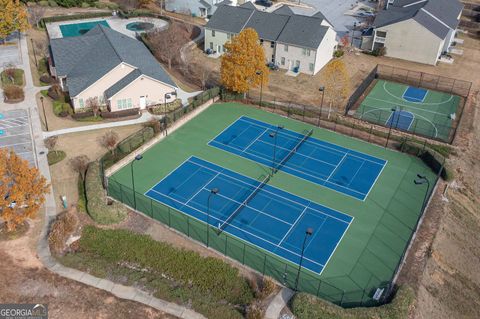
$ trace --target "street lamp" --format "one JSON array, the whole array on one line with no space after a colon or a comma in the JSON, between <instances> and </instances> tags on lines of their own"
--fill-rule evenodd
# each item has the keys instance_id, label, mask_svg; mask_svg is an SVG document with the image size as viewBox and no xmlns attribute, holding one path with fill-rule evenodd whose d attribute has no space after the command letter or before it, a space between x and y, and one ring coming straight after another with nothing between
<instances>
[{"instance_id":1,"label":"street lamp","mask_svg":"<svg viewBox=\"0 0 480 319\"><path fill-rule=\"evenodd\" d=\"M219 193L219 189L218 188L214 188L210 190L207 201L207 235L207 247L209 247L209 238L210 220L210 202L212 195L215 195Z\"/></svg>"},{"instance_id":2,"label":"street lamp","mask_svg":"<svg viewBox=\"0 0 480 319\"><path fill-rule=\"evenodd\" d=\"M168 135L167 126L168 126L167 119L167 99L169 99L173 96L177 96L177 95L176 91L172 91L174 92L166 93L164 95L164 117L165 133L166 137Z\"/></svg>"},{"instance_id":3,"label":"street lamp","mask_svg":"<svg viewBox=\"0 0 480 319\"><path fill-rule=\"evenodd\" d=\"M285 128L284 127L283 125L278 125L275 131L276 132L270 132L269 135L270 137L274 138L274 144L272 162L272 177L275 172L276 153L277 143L278 130Z\"/></svg>"},{"instance_id":4,"label":"street lamp","mask_svg":"<svg viewBox=\"0 0 480 319\"><path fill-rule=\"evenodd\" d=\"M301 255L300 259L299 266L295 283L295 291L298 291L298 286L300 273L302 265L304 254L305 247L308 236L311 236L313 232L313 228L310 228L310 227L306 229L305 235L302 247Z\"/></svg>"},{"instance_id":5,"label":"street lamp","mask_svg":"<svg viewBox=\"0 0 480 319\"><path fill-rule=\"evenodd\" d=\"M44 97L42 96L40 96L40 100L42 105L42 107L45 123L45 127L47 132L49 130L48 127L47 117L46 116L44 104Z\"/></svg>"},{"instance_id":6,"label":"street lamp","mask_svg":"<svg viewBox=\"0 0 480 319\"><path fill-rule=\"evenodd\" d=\"M417 174L417 178L414 181L415 185L420 185L427 184L427 188L423 202L422 207L422 212L423 212L426 206L428 194L429 194L430 184L429 180L427 179L425 175Z\"/></svg>"},{"instance_id":7,"label":"street lamp","mask_svg":"<svg viewBox=\"0 0 480 319\"><path fill-rule=\"evenodd\" d=\"M131 163L131 177L133 192L134 204L134 208L136 211L136 198L135 194L134 171L134 165L133 165L136 161L140 161L143 157L141 154L137 154L134 159Z\"/></svg>"},{"instance_id":8,"label":"street lamp","mask_svg":"<svg viewBox=\"0 0 480 319\"><path fill-rule=\"evenodd\" d=\"M261 81L260 96L260 100L259 104L260 108L262 106L262 102L263 88L263 83L264 79L263 77L264 75L262 71L257 71L256 73L257 75L261 75Z\"/></svg>"},{"instance_id":9,"label":"street lamp","mask_svg":"<svg viewBox=\"0 0 480 319\"><path fill-rule=\"evenodd\" d=\"M354 39L355 31L357 24L357 22L354 22L352 31L351 42L351 47L353 47L353 43Z\"/></svg>"},{"instance_id":10,"label":"street lamp","mask_svg":"<svg viewBox=\"0 0 480 319\"><path fill-rule=\"evenodd\" d=\"M320 118L322 117L322 113L324 97L325 87L323 86L322 85L319 89L320 92L322 92L322 97L321 101L320 112L318 121L318 125L316 126L320 126Z\"/></svg>"}]
</instances>

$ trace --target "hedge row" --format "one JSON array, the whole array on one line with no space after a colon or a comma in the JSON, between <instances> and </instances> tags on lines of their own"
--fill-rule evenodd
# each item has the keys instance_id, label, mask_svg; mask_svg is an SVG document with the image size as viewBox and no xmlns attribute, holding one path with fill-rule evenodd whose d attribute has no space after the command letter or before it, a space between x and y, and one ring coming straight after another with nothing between
<instances>
[{"instance_id":1,"label":"hedge row","mask_svg":"<svg viewBox=\"0 0 480 319\"><path fill-rule=\"evenodd\" d=\"M101 112L101 116L104 118L117 118L130 116L139 114L139 108L134 108L130 109L113 112L108 111L103 111Z\"/></svg>"},{"instance_id":2,"label":"hedge row","mask_svg":"<svg viewBox=\"0 0 480 319\"><path fill-rule=\"evenodd\" d=\"M136 9L138 10L129 11L125 11L119 10L117 14L118 14L119 17L127 19L129 18L136 17L150 17L155 18L162 19L168 22L170 22L171 19L169 17L158 14L146 9Z\"/></svg>"},{"instance_id":3,"label":"hedge row","mask_svg":"<svg viewBox=\"0 0 480 319\"><path fill-rule=\"evenodd\" d=\"M365 308L344 309L340 307L327 302L312 295L304 293L296 294L291 302L291 310L298 319L310 319L314 318L337 319L375 319L379 318L386 319L401 319L408 318L410 309L412 306L415 298L413 290L410 287L404 286L398 290L396 295L390 304L384 305L379 307Z\"/></svg>"},{"instance_id":4,"label":"hedge row","mask_svg":"<svg viewBox=\"0 0 480 319\"><path fill-rule=\"evenodd\" d=\"M88 13L69 15L46 17L41 19L41 24L44 28L46 23L64 21L83 19L102 17L107 17L112 15L112 13L110 12L90 12L92 13Z\"/></svg>"},{"instance_id":5,"label":"hedge row","mask_svg":"<svg viewBox=\"0 0 480 319\"><path fill-rule=\"evenodd\" d=\"M87 170L85 182L85 187L87 202L87 211L93 220L100 224L112 224L120 222L127 216L127 208L120 203L114 202L110 205L107 205L107 200L105 192L103 188L100 173L100 166L98 161L90 163Z\"/></svg>"},{"instance_id":6,"label":"hedge row","mask_svg":"<svg viewBox=\"0 0 480 319\"><path fill-rule=\"evenodd\" d=\"M81 251L107 261L111 264L116 265L127 262L145 268L169 278L177 284L192 289L201 289L203 293L214 297L218 302L222 301L237 305L244 305L250 303L253 299L253 292L246 279L240 276L237 269L216 258L210 257L203 257L192 251L175 248L169 244L153 240L150 236L137 234L127 230L113 230L101 229L86 225L79 243Z\"/></svg>"}]
</instances>

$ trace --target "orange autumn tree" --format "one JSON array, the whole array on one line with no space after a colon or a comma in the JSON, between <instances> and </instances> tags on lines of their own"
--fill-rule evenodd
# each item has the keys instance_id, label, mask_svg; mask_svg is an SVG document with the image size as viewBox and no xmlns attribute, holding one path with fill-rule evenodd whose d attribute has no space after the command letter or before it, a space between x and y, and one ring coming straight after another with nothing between
<instances>
[{"instance_id":1,"label":"orange autumn tree","mask_svg":"<svg viewBox=\"0 0 480 319\"><path fill-rule=\"evenodd\" d=\"M17 0L0 0L0 39L4 39L13 32L18 30L22 32L26 31L29 27L28 20L28 14L24 4Z\"/></svg>"},{"instance_id":2,"label":"orange autumn tree","mask_svg":"<svg viewBox=\"0 0 480 319\"><path fill-rule=\"evenodd\" d=\"M336 108L340 108L340 102L348 96L350 85L350 80L348 72L345 64L342 59L332 59L324 68L322 76L322 82L325 87L325 94L329 101L329 108L328 117L330 117L332 107Z\"/></svg>"},{"instance_id":3,"label":"orange autumn tree","mask_svg":"<svg viewBox=\"0 0 480 319\"><path fill-rule=\"evenodd\" d=\"M245 93L251 88L257 87L261 84L262 80L264 85L268 84L269 70L265 62L266 61L263 47L260 44L257 32L254 29L248 28L241 32L230 41L225 44L225 52L221 60L221 81L224 87L234 92L241 93Z\"/></svg>"},{"instance_id":4,"label":"orange autumn tree","mask_svg":"<svg viewBox=\"0 0 480 319\"><path fill-rule=\"evenodd\" d=\"M35 215L45 200L45 195L49 190L45 179L36 168L30 167L28 161L21 158L12 150L0 149L0 216L6 224L7 231L12 231L26 219L31 218Z\"/></svg>"}]
</instances>

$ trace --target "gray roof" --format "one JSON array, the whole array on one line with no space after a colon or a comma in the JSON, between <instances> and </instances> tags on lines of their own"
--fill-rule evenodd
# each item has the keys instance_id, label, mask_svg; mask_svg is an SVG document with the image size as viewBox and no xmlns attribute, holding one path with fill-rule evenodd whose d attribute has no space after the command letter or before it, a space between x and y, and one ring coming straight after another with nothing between
<instances>
[{"instance_id":1,"label":"gray roof","mask_svg":"<svg viewBox=\"0 0 480 319\"><path fill-rule=\"evenodd\" d=\"M257 10L257 9L254 4L250 1L245 2L244 4L240 5L240 7L245 8Z\"/></svg>"},{"instance_id":2,"label":"gray roof","mask_svg":"<svg viewBox=\"0 0 480 319\"><path fill-rule=\"evenodd\" d=\"M104 26L98 25L82 36L67 38L51 39L51 50L55 67L59 76L65 76L69 94L73 97L80 93L122 62L126 63L136 68L142 73L173 87L177 86L159 63L155 59L143 43Z\"/></svg>"},{"instance_id":3,"label":"gray roof","mask_svg":"<svg viewBox=\"0 0 480 319\"><path fill-rule=\"evenodd\" d=\"M279 41L288 44L316 49L320 44L329 27L321 25L323 18L300 15L292 13L287 15L281 13L291 9L286 6L283 6L274 12L267 12L241 7L228 6L224 5L217 9L207 24L205 28L231 33L237 34L246 28L251 28L255 29L261 39L272 41ZM276 12L281 9L280 13ZM286 7L286 9L281 8Z\"/></svg>"},{"instance_id":4,"label":"gray roof","mask_svg":"<svg viewBox=\"0 0 480 319\"><path fill-rule=\"evenodd\" d=\"M272 41L276 41L280 34L284 28L289 18L288 16L278 15L260 11L255 11L245 26L245 28L252 28L256 30L260 39Z\"/></svg>"},{"instance_id":5,"label":"gray roof","mask_svg":"<svg viewBox=\"0 0 480 319\"><path fill-rule=\"evenodd\" d=\"M256 11L251 9L246 8L224 5L217 8L217 9L210 19L206 25L206 28L215 30L219 30L231 33L238 33L242 30L252 14Z\"/></svg>"},{"instance_id":6,"label":"gray roof","mask_svg":"<svg viewBox=\"0 0 480 319\"><path fill-rule=\"evenodd\" d=\"M271 12L273 13L281 15L285 15L290 16L294 14L294 13L291 8L287 5L282 5L282 6Z\"/></svg>"},{"instance_id":7,"label":"gray roof","mask_svg":"<svg viewBox=\"0 0 480 319\"><path fill-rule=\"evenodd\" d=\"M458 18L463 8L463 4L456 0L396 0L391 4L387 10L381 11L376 17L374 23L375 27L380 27L407 20L413 19L441 39L445 39L450 30L455 30L458 26L459 22Z\"/></svg>"},{"instance_id":8,"label":"gray roof","mask_svg":"<svg viewBox=\"0 0 480 319\"><path fill-rule=\"evenodd\" d=\"M111 98L113 96L124 88L133 81L142 75L142 73L137 69L135 69L110 87L105 91L105 95L107 99Z\"/></svg>"},{"instance_id":9,"label":"gray roof","mask_svg":"<svg viewBox=\"0 0 480 319\"><path fill-rule=\"evenodd\" d=\"M321 25L321 19L297 15L292 15L289 19L285 27L279 37L277 41L288 44L315 49L319 46L329 28L329 27Z\"/></svg>"}]
</instances>

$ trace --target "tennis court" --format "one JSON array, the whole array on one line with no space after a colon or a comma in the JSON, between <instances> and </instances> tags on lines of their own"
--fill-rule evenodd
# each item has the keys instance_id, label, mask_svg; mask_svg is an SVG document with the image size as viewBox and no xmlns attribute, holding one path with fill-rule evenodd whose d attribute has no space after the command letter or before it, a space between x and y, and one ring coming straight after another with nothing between
<instances>
[{"instance_id":1,"label":"tennis court","mask_svg":"<svg viewBox=\"0 0 480 319\"><path fill-rule=\"evenodd\" d=\"M301 249L307 227L311 227L313 231L305 249L302 266L316 273L321 273L353 219L352 217L337 211L307 200L269 185L263 185L258 181L196 157L191 157L170 174L150 189L145 195L212 226L212 230L219 232L224 231L296 264L300 262ZM208 208L209 199L212 189L217 189L218 193L212 197ZM249 203L243 204L247 199Z\"/></svg>"},{"instance_id":2,"label":"tennis court","mask_svg":"<svg viewBox=\"0 0 480 319\"><path fill-rule=\"evenodd\" d=\"M378 80L371 91L365 98L356 112L355 116L373 123L405 131L409 131L420 135L445 141L449 141L451 131L456 117L461 97L447 93L415 87L393 82L382 80Z\"/></svg>"},{"instance_id":3,"label":"tennis court","mask_svg":"<svg viewBox=\"0 0 480 319\"><path fill-rule=\"evenodd\" d=\"M365 200L386 164L385 160L330 143L311 137L311 131L300 133L244 116L243 115L208 143L209 145L285 172L295 176L353 197L360 200Z\"/></svg>"}]
</instances>

